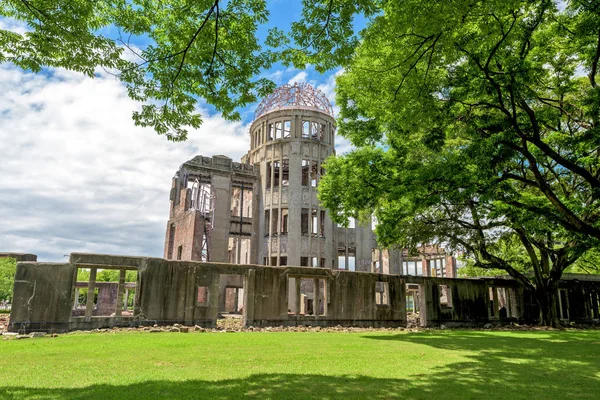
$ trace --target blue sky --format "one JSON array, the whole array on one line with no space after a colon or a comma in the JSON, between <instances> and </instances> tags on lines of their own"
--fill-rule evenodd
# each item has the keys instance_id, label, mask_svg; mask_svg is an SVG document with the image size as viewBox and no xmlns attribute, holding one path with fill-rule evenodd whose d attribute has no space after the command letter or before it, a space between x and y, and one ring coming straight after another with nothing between
<instances>
[{"instance_id":1,"label":"blue sky","mask_svg":"<svg viewBox=\"0 0 600 400\"><path fill-rule=\"evenodd\" d=\"M197 155L225 154L237 161L250 147L247 132L256 104L243 109L243 121L226 121L203 102L198 102L205 122L200 129L190 132L188 142L171 143L151 130L133 125L130 114L141 106L128 98L124 87L110 75L102 74L93 80L79 74L58 69L35 74L0 63L0 150L2 157L0 172L0 251L18 251L38 254L40 261L62 261L66 254L75 251L156 256L162 256L169 203L168 199L172 176L183 162ZM304 71L278 66L264 72L279 85L296 81L306 81L321 89L333 102L336 70L321 75L311 68ZM300 1L270 1L271 23L261 29L261 37L273 24L283 28L300 17ZM26 27L17 22L0 18L0 29L23 31ZM338 137L338 153L346 151L350 146Z\"/></svg>"}]
</instances>

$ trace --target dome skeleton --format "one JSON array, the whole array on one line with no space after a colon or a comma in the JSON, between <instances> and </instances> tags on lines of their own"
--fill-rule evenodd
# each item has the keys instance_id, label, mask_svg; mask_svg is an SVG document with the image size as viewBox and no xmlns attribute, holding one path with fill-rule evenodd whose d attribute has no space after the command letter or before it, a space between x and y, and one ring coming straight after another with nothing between
<instances>
[{"instance_id":1,"label":"dome skeleton","mask_svg":"<svg viewBox=\"0 0 600 400\"><path fill-rule=\"evenodd\" d=\"M272 93L263 99L256 109L254 117L255 120L261 116L271 111L283 108L293 108L304 107L313 108L323 112L333 117L333 109L327 97L319 90L314 88L309 84L305 82L297 82L292 85L288 84L279 87Z\"/></svg>"}]
</instances>

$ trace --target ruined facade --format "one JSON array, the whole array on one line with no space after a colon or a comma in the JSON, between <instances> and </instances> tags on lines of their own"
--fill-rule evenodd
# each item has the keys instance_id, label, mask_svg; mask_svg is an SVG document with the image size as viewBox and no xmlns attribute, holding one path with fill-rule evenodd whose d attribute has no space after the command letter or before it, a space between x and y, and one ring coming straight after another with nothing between
<instances>
[{"instance_id":1,"label":"ruined facade","mask_svg":"<svg viewBox=\"0 0 600 400\"><path fill-rule=\"evenodd\" d=\"M384 249L379 246L371 224L358 224L353 220L348 228L334 225L327 211L319 205L316 189L319 181L325 172L322 165L325 159L335 153L335 122L331 105L323 94L306 83L282 86L257 106L254 120L250 128L250 149L239 164L222 155L211 157L197 156L181 165L172 182L170 215L166 230L164 258L174 260L224 262L239 264L257 264L280 267L285 266L318 267L327 269L402 275L456 277L456 260L442 249L434 246L424 247L416 257L398 249Z\"/></svg>"},{"instance_id":2,"label":"ruined facade","mask_svg":"<svg viewBox=\"0 0 600 400\"><path fill-rule=\"evenodd\" d=\"M222 305L221 293L232 284L241 286L244 293L228 290L233 296L224 302L231 307L238 306L244 326L354 326L397 327L406 326L409 312L418 311L420 325L425 327L448 326L482 326L487 323L535 323L539 318L539 309L530 294L516 280L496 278L458 279L405 275L396 275L306 267L246 265L223 263L178 261L156 258L72 253L68 263L18 262L9 330L23 333L35 331L58 332L81 329L85 330L118 326L126 327L179 324L215 327ZM600 277L592 275L565 275L559 284L559 316L564 322L595 323L600 322ZM315 287L312 303L305 303L304 294L291 298L290 291L300 293L303 286ZM97 277L106 271L115 272L116 282L98 282ZM83 270L90 272L84 282L78 272ZM126 282L127 273L136 275L134 281Z\"/></svg>"}]
</instances>

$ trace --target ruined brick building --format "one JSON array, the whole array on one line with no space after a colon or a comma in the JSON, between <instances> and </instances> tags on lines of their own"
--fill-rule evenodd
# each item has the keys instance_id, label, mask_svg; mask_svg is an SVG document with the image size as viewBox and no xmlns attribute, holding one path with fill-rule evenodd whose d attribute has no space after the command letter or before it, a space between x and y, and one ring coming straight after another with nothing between
<instances>
[{"instance_id":1,"label":"ruined brick building","mask_svg":"<svg viewBox=\"0 0 600 400\"><path fill-rule=\"evenodd\" d=\"M317 184L325 172L322 166L327 157L335 154L336 125L331 105L325 95L306 83L282 86L260 103L255 112L255 118L250 128L250 149L238 164L225 155L209 157L199 155L181 165L172 181L170 217L167 225L164 258L188 261L225 262L236 264L259 264L271 266L304 266L388 274L449 277L456 277L456 259L435 247L424 248L416 258L399 249L383 249L378 244L371 224L357 224L353 220L348 228L335 225L317 199Z\"/></svg>"}]
</instances>

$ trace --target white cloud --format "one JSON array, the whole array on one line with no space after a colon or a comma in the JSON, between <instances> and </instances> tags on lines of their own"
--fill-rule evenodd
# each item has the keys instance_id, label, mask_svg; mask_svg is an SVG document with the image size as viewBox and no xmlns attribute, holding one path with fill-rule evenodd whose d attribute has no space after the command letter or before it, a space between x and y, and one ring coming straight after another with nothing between
<instances>
[{"instance_id":1,"label":"white cloud","mask_svg":"<svg viewBox=\"0 0 600 400\"><path fill-rule=\"evenodd\" d=\"M237 122L229 122L203 111L204 123L199 130L190 132L188 142L171 143L150 129L134 127L130 113L140 106L127 97L125 88L114 79L104 76L93 80L76 73L54 69L48 74L33 74L8 66L0 67L0 206L0 251L24 251L38 254L41 260L59 260L71 251L82 251L161 256L168 211L171 178L181 164L196 155L225 154L237 161L248 149L247 125Z\"/></svg>"},{"instance_id":2,"label":"white cloud","mask_svg":"<svg viewBox=\"0 0 600 400\"><path fill-rule=\"evenodd\" d=\"M293 85L295 83L305 82L308 76L307 72L306 71L302 71L298 73L290 79L289 78L288 84L292 84Z\"/></svg>"}]
</instances>

